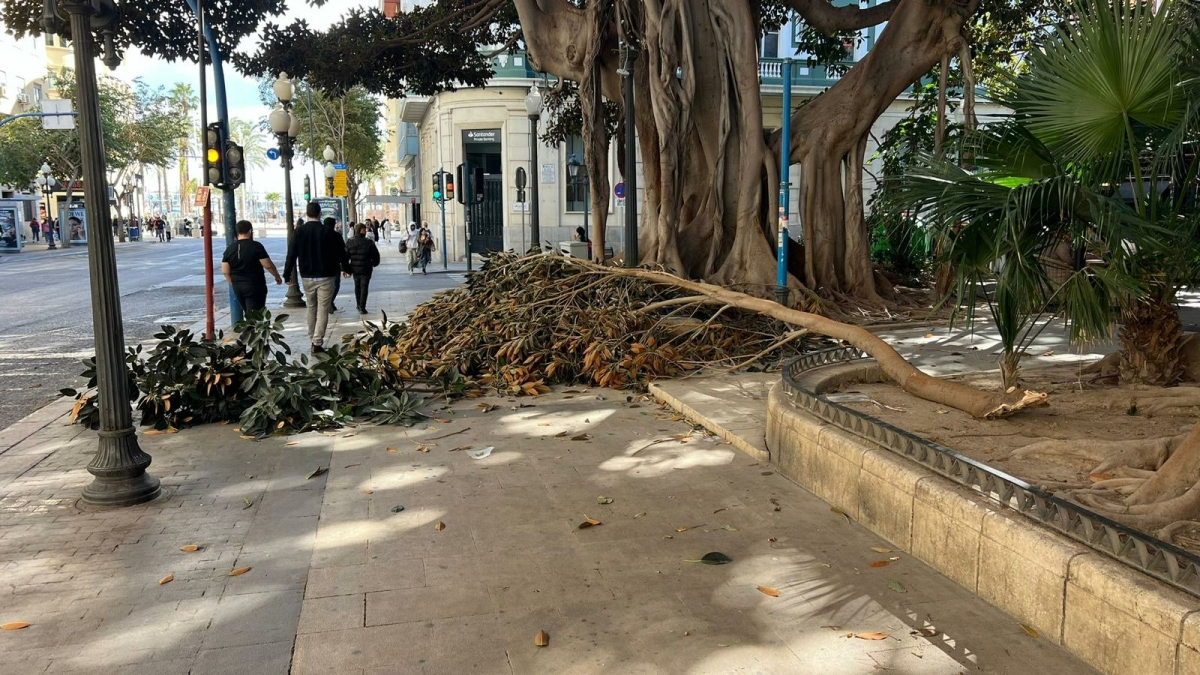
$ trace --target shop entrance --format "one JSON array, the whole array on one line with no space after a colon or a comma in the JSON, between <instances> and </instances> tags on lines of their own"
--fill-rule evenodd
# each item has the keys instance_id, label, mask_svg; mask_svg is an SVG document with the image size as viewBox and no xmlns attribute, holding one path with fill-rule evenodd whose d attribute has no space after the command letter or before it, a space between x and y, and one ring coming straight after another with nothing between
<instances>
[{"instance_id":1,"label":"shop entrance","mask_svg":"<svg viewBox=\"0 0 1200 675\"><path fill-rule=\"evenodd\" d=\"M473 166L482 166L484 175L483 198L481 203L470 206L470 249L472 253L482 253L503 250L503 183L501 153L501 130L497 129L463 131L464 155L468 163Z\"/></svg>"}]
</instances>

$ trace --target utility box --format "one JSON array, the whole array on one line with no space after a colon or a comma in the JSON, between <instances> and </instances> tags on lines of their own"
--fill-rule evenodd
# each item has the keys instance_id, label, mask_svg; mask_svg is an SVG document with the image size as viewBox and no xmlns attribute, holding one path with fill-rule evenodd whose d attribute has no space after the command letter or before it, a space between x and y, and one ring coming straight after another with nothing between
<instances>
[{"instance_id":1,"label":"utility box","mask_svg":"<svg viewBox=\"0 0 1200 675\"><path fill-rule=\"evenodd\" d=\"M585 259L589 259L589 246L588 242L574 241L559 242L560 253L567 256Z\"/></svg>"}]
</instances>

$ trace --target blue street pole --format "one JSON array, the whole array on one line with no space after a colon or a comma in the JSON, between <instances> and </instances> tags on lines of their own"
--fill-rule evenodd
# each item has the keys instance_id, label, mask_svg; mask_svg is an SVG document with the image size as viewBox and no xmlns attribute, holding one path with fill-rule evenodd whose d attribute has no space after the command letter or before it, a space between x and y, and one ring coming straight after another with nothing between
<instances>
[{"instance_id":1,"label":"blue street pole","mask_svg":"<svg viewBox=\"0 0 1200 675\"><path fill-rule=\"evenodd\" d=\"M792 59L785 59L782 65L783 93L782 114L782 136L780 158L780 171L777 255L777 285L775 293L776 302L787 307L789 298L789 290L787 285L788 265L788 244L789 240L788 223L790 188L789 176L790 170L790 123L792 84L791 71Z\"/></svg>"},{"instance_id":2,"label":"blue street pole","mask_svg":"<svg viewBox=\"0 0 1200 675\"><path fill-rule=\"evenodd\" d=\"M229 119L222 57L210 25L205 22L204 35L209 47L209 54L212 64L218 118L227 137L229 129ZM227 246L236 242L236 209L234 190L222 190L224 230ZM243 313L231 285L229 291L230 316L231 328L243 319ZM198 12L196 0L185 0L194 15Z\"/></svg>"},{"instance_id":3,"label":"blue street pole","mask_svg":"<svg viewBox=\"0 0 1200 675\"><path fill-rule=\"evenodd\" d=\"M34 117L42 118L46 117L71 116L78 116L78 112L72 111L73 112L59 113L50 113L32 112L15 114L7 117L0 121L0 127L21 118Z\"/></svg>"}]
</instances>

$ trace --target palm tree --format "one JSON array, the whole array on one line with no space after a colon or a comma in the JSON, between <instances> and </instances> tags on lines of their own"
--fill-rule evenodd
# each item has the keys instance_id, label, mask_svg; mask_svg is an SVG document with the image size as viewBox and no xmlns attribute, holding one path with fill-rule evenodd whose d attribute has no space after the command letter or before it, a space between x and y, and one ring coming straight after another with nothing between
<instances>
[{"instance_id":1,"label":"palm tree","mask_svg":"<svg viewBox=\"0 0 1200 675\"><path fill-rule=\"evenodd\" d=\"M1120 0L1080 0L1073 21L1057 26L1028 56L1029 71L1016 81L1010 104L1016 114L1011 122L973 134L965 149L978 171L966 171L944 161L925 157L922 168L898 180L896 207L915 209L927 218L948 244L949 258L965 268L958 272L961 289L973 288L1001 261L992 303L996 317L1013 335L1036 320L1036 312L1061 313L1072 323L1072 337L1087 339L1109 333L1114 307L1119 308L1122 380L1170 385L1181 379L1184 336L1174 303L1177 290L1200 279L1200 210L1197 206L1200 121L1200 27L1194 22L1188 0L1165 0L1155 8L1149 3ZM1091 472L1135 477L1072 491L1069 497L1100 510L1113 519L1169 539L1179 528L1200 517L1200 427L1198 423L1186 437L1113 441L1085 449L1062 443L1022 449L1041 456L1091 451L1103 461ZM1056 247L1068 249L1058 278L1048 260Z\"/></svg>"},{"instance_id":2,"label":"palm tree","mask_svg":"<svg viewBox=\"0 0 1200 675\"><path fill-rule=\"evenodd\" d=\"M265 155L267 146L265 133L260 127L240 118L233 118L229 124L229 133L230 139L242 147L244 161L246 168L244 189L239 194L239 212L246 214L246 195L252 191L250 177L253 169L263 169L266 165Z\"/></svg>"},{"instance_id":3,"label":"palm tree","mask_svg":"<svg viewBox=\"0 0 1200 675\"><path fill-rule=\"evenodd\" d=\"M180 197L181 212L188 201L191 181L189 180L188 163L189 150L192 146L192 135L194 131L192 124L192 114L198 107L198 97L190 84L179 82L169 92L170 105L177 110L181 118L186 120L185 126L186 134L178 140L178 150Z\"/></svg>"},{"instance_id":4,"label":"palm tree","mask_svg":"<svg viewBox=\"0 0 1200 675\"><path fill-rule=\"evenodd\" d=\"M1121 373L1125 380L1170 385L1182 374L1181 349L1185 335L1173 304L1178 288L1195 280L1199 221L1194 204L1197 154L1184 148L1200 128L1200 41L1181 1L1165 2L1156 12L1142 4L1089 0L1077 5L1077 21L1057 27L1028 57L1028 72L1013 83L1013 119L968 135L961 153L975 165L969 170L928 156L894 185L895 208L922 214L942 240L947 261L957 266L956 298L974 298L976 289L994 280L997 288L986 303L999 327L1006 351L1002 366L1006 386L1014 384L1019 354L1038 332L1038 317L1062 313L1070 323L1072 339L1087 340L1107 336L1120 307Z\"/></svg>"},{"instance_id":5,"label":"palm tree","mask_svg":"<svg viewBox=\"0 0 1200 675\"><path fill-rule=\"evenodd\" d=\"M272 191L265 194L264 197L268 204L272 218L274 218L277 212L279 203L282 199L281 193Z\"/></svg>"}]
</instances>

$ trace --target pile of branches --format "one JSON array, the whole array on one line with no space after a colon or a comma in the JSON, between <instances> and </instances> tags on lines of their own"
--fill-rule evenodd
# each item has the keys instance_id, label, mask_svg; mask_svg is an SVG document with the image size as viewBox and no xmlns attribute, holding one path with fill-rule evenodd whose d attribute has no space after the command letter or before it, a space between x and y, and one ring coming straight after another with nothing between
<instances>
[{"instance_id":1,"label":"pile of branches","mask_svg":"<svg viewBox=\"0 0 1200 675\"><path fill-rule=\"evenodd\" d=\"M470 395L488 389L511 395L535 395L548 392L551 384L577 384L624 389L642 389L652 379L672 377L706 368L768 368L802 350L805 332L759 313L725 305L701 302L678 286L579 265L562 256L495 254L462 286L440 294L418 307L403 324L385 324L347 338L353 348L390 362L401 378L437 381L451 393Z\"/></svg>"},{"instance_id":2,"label":"pile of branches","mask_svg":"<svg viewBox=\"0 0 1200 675\"><path fill-rule=\"evenodd\" d=\"M180 429L213 422L237 422L244 437L260 438L275 434L339 428L364 418L376 423L410 425L423 417L418 411L422 398L412 395L391 364L361 351L334 347L311 361L306 354L294 360L282 333L287 315L274 316L265 311L253 313L236 327L237 335L227 340L222 332L212 340L171 326L162 326L153 348L129 347L126 356L126 379L129 396L140 416L140 423L154 431L172 433ZM71 420L96 430L100 421L95 357L84 361L87 386L83 389L62 389L61 393L76 400Z\"/></svg>"}]
</instances>

